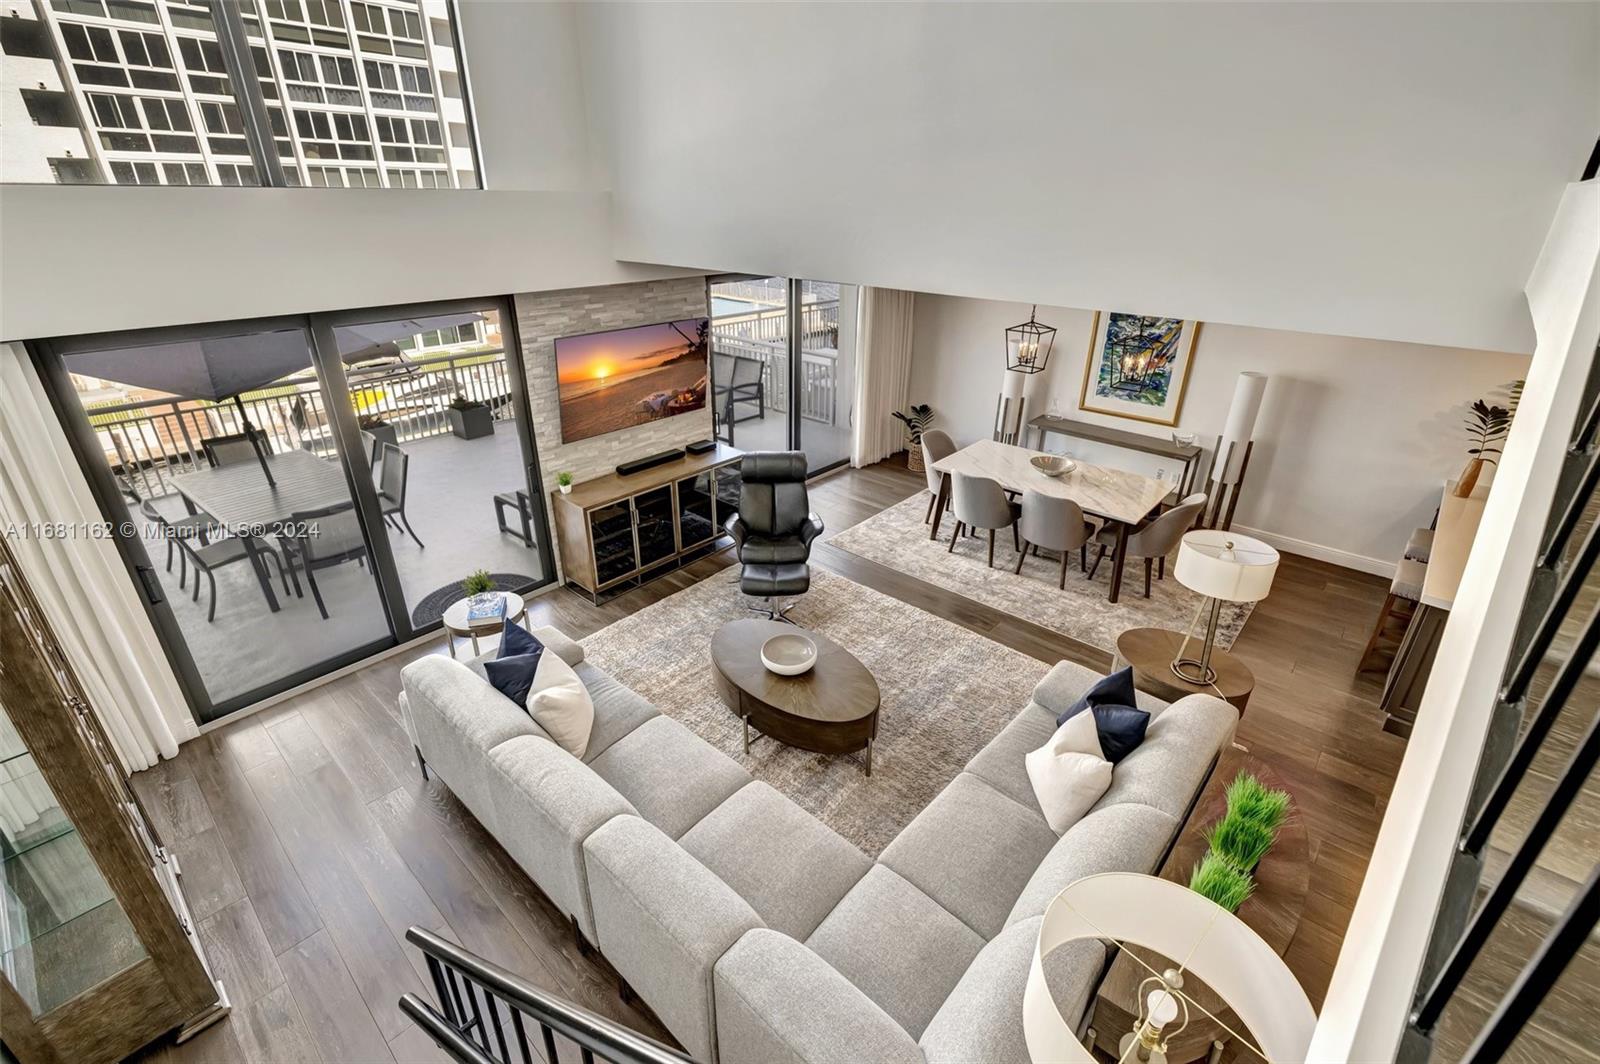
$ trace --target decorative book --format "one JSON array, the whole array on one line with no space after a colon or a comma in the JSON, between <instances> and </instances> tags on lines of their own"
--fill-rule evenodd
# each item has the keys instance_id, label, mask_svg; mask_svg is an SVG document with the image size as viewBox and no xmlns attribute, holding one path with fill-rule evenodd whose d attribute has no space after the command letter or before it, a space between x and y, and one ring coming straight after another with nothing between
<instances>
[{"instance_id":1,"label":"decorative book","mask_svg":"<svg viewBox=\"0 0 1600 1064\"><path fill-rule=\"evenodd\" d=\"M492 626L503 622L506 612L506 598L497 592L486 595L476 596L469 601L466 621L469 626Z\"/></svg>"}]
</instances>

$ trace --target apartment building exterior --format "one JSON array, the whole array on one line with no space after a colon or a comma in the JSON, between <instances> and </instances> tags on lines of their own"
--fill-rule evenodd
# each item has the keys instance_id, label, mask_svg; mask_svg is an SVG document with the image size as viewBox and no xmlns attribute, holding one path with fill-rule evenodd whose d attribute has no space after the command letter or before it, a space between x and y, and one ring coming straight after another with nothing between
<instances>
[{"instance_id":1,"label":"apartment building exterior","mask_svg":"<svg viewBox=\"0 0 1600 1064\"><path fill-rule=\"evenodd\" d=\"M246 132L248 106L236 93L210 4L200 0L5 0L0 3L0 50L5 54L0 121L8 130L0 170L6 182L260 185ZM443 0L237 0L273 144L288 184L324 187L475 188L479 185L462 71L450 6Z\"/></svg>"}]
</instances>

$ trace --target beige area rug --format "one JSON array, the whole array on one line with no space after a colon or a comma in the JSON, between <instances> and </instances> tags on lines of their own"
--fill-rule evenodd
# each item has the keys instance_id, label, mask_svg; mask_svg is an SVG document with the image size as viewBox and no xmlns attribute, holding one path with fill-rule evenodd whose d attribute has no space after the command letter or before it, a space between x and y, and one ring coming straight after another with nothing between
<instances>
[{"instance_id":1,"label":"beige area rug","mask_svg":"<svg viewBox=\"0 0 1600 1064\"><path fill-rule=\"evenodd\" d=\"M789 618L834 640L861 660L878 682L881 698L879 733L874 745L872 776L864 775L858 755L817 755L762 738L744 755L740 720L721 702L714 686L709 650L712 633L726 621L752 616L738 587L737 567L727 569L582 639L587 659L650 700L663 713L676 719L874 858L960 771L968 761L1026 705L1033 687L1048 670L1047 664L813 565L811 590L801 598Z\"/></svg>"},{"instance_id":2,"label":"beige area rug","mask_svg":"<svg viewBox=\"0 0 1600 1064\"><path fill-rule=\"evenodd\" d=\"M955 521L947 513L937 541L930 541L923 519L928 509L928 496L921 492L833 536L828 542L841 549L1114 654L1117 635L1130 628L1155 627L1183 632L1194 619L1202 598L1182 586L1174 577L1170 558L1165 580L1152 579L1151 598L1142 598L1143 562L1129 562L1117 604L1107 602L1112 564L1108 552L1093 581L1085 579L1075 559L1069 565L1065 590L1058 589L1059 557L1045 552L1027 558L1020 574L1013 573L1017 557L1008 531L997 534L994 569L987 567L987 537L963 537L952 553L947 552ZM1254 604L1223 604L1216 642L1223 650L1233 645ZM1096 548L1090 545L1089 560L1092 565Z\"/></svg>"}]
</instances>

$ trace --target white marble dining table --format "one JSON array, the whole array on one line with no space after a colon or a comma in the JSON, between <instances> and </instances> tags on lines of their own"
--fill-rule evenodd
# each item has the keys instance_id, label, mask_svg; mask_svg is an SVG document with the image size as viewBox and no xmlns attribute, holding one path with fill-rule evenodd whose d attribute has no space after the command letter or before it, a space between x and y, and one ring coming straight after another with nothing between
<instances>
[{"instance_id":1,"label":"white marble dining table","mask_svg":"<svg viewBox=\"0 0 1600 1064\"><path fill-rule=\"evenodd\" d=\"M943 475L929 536L936 539L951 488L951 473L993 478L1004 489L1021 494L1028 490L1074 500L1085 513L1105 519L1114 529L1117 536L1108 601L1118 602L1125 557L1125 540L1130 529L1148 515L1173 490L1170 483L1133 472L1078 461L1072 472L1053 478L1032 467L1031 458L1044 453L992 440L980 440L935 462L931 468Z\"/></svg>"}]
</instances>

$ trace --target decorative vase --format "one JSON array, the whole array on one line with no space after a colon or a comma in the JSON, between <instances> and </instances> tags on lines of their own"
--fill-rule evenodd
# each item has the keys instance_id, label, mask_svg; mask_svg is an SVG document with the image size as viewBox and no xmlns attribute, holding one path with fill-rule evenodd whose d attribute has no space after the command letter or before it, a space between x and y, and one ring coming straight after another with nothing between
<instances>
[{"instance_id":1,"label":"decorative vase","mask_svg":"<svg viewBox=\"0 0 1600 1064\"><path fill-rule=\"evenodd\" d=\"M923 472L925 468L922 449L920 443L910 443L907 447L907 468L913 472Z\"/></svg>"},{"instance_id":2,"label":"decorative vase","mask_svg":"<svg viewBox=\"0 0 1600 1064\"><path fill-rule=\"evenodd\" d=\"M1467 463L1457 482L1454 494L1460 498L1467 498L1471 496L1481 473L1484 463L1482 457L1472 457Z\"/></svg>"}]
</instances>

